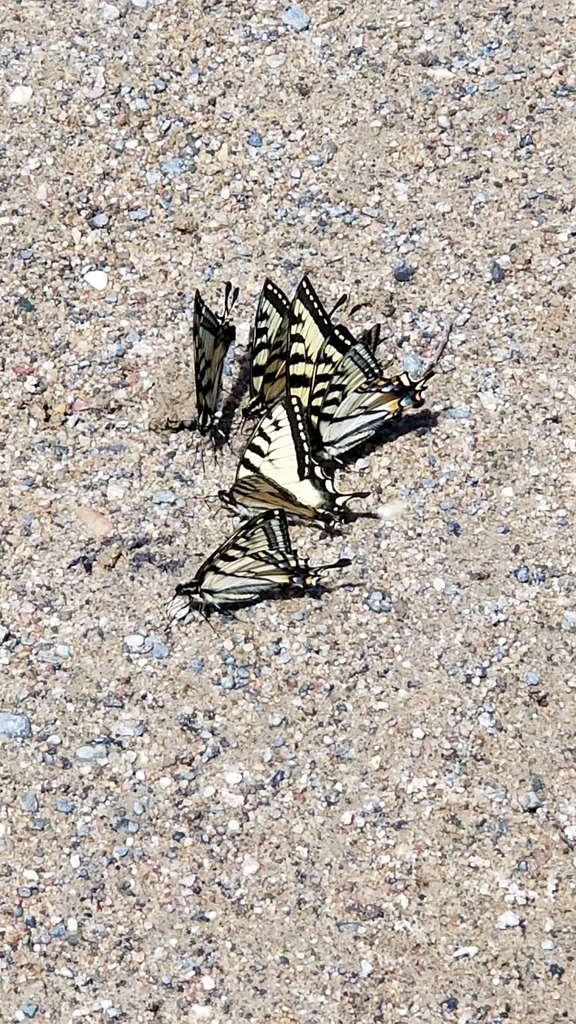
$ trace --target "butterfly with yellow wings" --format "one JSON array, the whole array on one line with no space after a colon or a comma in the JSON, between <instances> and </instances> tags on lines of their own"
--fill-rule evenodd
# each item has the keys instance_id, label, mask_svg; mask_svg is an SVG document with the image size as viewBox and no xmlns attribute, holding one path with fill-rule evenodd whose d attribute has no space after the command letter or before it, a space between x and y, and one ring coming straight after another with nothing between
<instances>
[{"instance_id":1,"label":"butterfly with yellow wings","mask_svg":"<svg viewBox=\"0 0 576 1024\"><path fill-rule=\"evenodd\" d=\"M343 558L332 564L312 567L292 549L285 513L281 510L267 510L244 523L215 551L202 564L191 582L177 585L175 596L170 603L169 612L171 619L190 621L194 608L206 612L247 606L268 598L318 585L327 571L351 565L351 559Z\"/></svg>"},{"instance_id":2,"label":"butterfly with yellow wings","mask_svg":"<svg viewBox=\"0 0 576 1024\"><path fill-rule=\"evenodd\" d=\"M298 287L294 299L290 302L284 292L267 277L265 281L259 299L254 326L251 331L251 349L250 402L244 410L245 417L261 413L285 394L286 386L288 353L292 343L293 310L298 308L310 298L325 315L325 329L328 333L332 327L331 318L337 310L347 299L346 295L340 296L329 314L325 312L308 279L304 277ZM377 343L379 330L366 332L366 343Z\"/></svg>"},{"instance_id":3,"label":"butterfly with yellow wings","mask_svg":"<svg viewBox=\"0 0 576 1024\"><path fill-rule=\"evenodd\" d=\"M423 393L446 347L452 324L448 324L430 361L417 377L405 372L387 379L383 377L381 369L369 350L360 342L351 348L338 366L319 403L314 405L314 396L309 414L310 422L320 459L338 459L375 435L387 421L401 417L406 409L422 406L424 400Z\"/></svg>"},{"instance_id":4,"label":"butterfly with yellow wings","mask_svg":"<svg viewBox=\"0 0 576 1024\"><path fill-rule=\"evenodd\" d=\"M332 323L310 281L305 277L300 284L290 309L290 329L287 371L288 394L297 396L304 410L313 451L321 462L338 459L377 433L385 422L398 417L409 407L420 406L423 402L423 392L447 343L449 329L422 375L415 379L405 372L387 380L373 352L379 339L379 325L367 330L358 341L345 326Z\"/></svg>"},{"instance_id":5,"label":"butterfly with yellow wings","mask_svg":"<svg viewBox=\"0 0 576 1024\"><path fill-rule=\"evenodd\" d=\"M193 337L197 409L197 428L203 436L214 430L219 418L218 408L221 390L222 371L225 357L230 346L235 341L235 327L230 322L230 313L238 295L238 288L233 289L230 282L226 282L225 291L224 314L220 317L216 316L202 298L198 289L195 295L193 322Z\"/></svg>"},{"instance_id":6,"label":"butterfly with yellow wings","mask_svg":"<svg viewBox=\"0 0 576 1024\"><path fill-rule=\"evenodd\" d=\"M289 324L288 317L290 303L284 292L267 277L259 298L254 324L250 337L251 362L250 373L250 402L244 410L244 416L250 416L262 410L282 395L285 387L285 366Z\"/></svg>"},{"instance_id":7,"label":"butterfly with yellow wings","mask_svg":"<svg viewBox=\"0 0 576 1024\"><path fill-rule=\"evenodd\" d=\"M336 491L332 477L318 464L313 455L300 399L290 394L285 400L280 400L263 416L254 431L240 460L234 484L229 492L220 492L221 498L232 507L251 510L262 508L282 508L289 514L323 522L331 526L348 511L348 504L352 498L365 498L367 493L342 494Z\"/></svg>"}]
</instances>

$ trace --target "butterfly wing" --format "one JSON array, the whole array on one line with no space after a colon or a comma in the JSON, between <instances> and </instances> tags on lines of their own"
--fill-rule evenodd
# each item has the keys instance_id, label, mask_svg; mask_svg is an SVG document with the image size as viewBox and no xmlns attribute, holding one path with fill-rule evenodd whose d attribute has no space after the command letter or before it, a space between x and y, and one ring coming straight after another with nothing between
<instances>
[{"instance_id":1,"label":"butterfly wing","mask_svg":"<svg viewBox=\"0 0 576 1024\"><path fill-rule=\"evenodd\" d=\"M404 373L387 380L377 380L366 382L342 395L335 408L331 396L323 409L319 428L324 454L337 459L373 436L387 421L400 417L407 408L421 406L424 401L423 393L433 370L415 382L408 374Z\"/></svg>"},{"instance_id":2,"label":"butterfly wing","mask_svg":"<svg viewBox=\"0 0 576 1024\"><path fill-rule=\"evenodd\" d=\"M253 432L240 461L234 486L228 496L231 502L249 508L283 508L290 513L308 518L331 517L332 497L330 493L331 482L313 458L303 413L298 398L289 395L286 400L278 402L264 415Z\"/></svg>"},{"instance_id":3,"label":"butterfly wing","mask_svg":"<svg viewBox=\"0 0 576 1024\"><path fill-rule=\"evenodd\" d=\"M171 618L185 618L193 608L224 608L252 604L289 586L302 584L308 573L306 562L299 560L292 550L285 514L282 510L269 510L261 513L240 526L221 546L206 559L191 582L179 585L170 607Z\"/></svg>"},{"instance_id":4,"label":"butterfly wing","mask_svg":"<svg viewBox=\"0 0 576 1024\"><path fill-rule=\"evenodd\" d=\"M310 569L307 559L300 559L292 549L285 514L283 510L269 510L261 513L242 525L213 553L206 559L191 582L179 585L170 606L171 619L187 619L193 609L225 608L246 606L296 587L303 588L316 585L327 571L350 564L350 559L341 559L335 563Z\"/></svg>"},{"instance_id":5,"label":"butterfly wing","mask_svg":"<svg viewBox=\"0 0 576 1024\"><path fill-rule=\"evenodd\" d=\"M326 387L335 368L355 340L348 330L341 325L335 326L331 320L309 279L306 275L300 283L290 309L290 331L287 373L287 386L289 394L296 396L308 417L313 394L317 403L320 392Z\"/></svg>"},{"instance_id":6,"label":"butterfly wing","mask_svg":"<svg viewBox=\"0 0 576 1024\"><path fill-rule=\"evenodd\" d=\"M245 414L250 414L259 406L270 403L284 389L285 379L286 347L288 338L288 317L290 302L282 290L267 278L264 283L259 299L254 326L251 333L251 369L250 384L251 402Z\"/></svg>"},{"instance_id":7,"label":"butterfly wing","mask_svg":"<svg viewBox=\"0 0 576 1024\"><path fill-rule=\"evenodd\" d=\"M229 315L238 293L237 289L232 290L231 285L227 281L224 314L221 318L216 316L202 298L198 290L195 295L193 326L198 429L201 434L207 434L214 427L220 394L223 364L228 349L235 339L235 328L229 321Z\"/></svg>"}]
</instances>

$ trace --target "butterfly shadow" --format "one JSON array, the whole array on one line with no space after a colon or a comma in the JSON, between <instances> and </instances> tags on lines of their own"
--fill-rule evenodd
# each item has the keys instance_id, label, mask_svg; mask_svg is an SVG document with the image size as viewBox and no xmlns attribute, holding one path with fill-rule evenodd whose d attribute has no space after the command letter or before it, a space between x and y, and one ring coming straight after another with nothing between
<instances>
[{"instance_id":1,"label":"butterfly shadow","mask_svg":"<svg viewBox=\"0 0 576 1024\"><path fill-rule=\"evenodd\" d=\"M247 349L238 357L239 371L234 381L231 391L227 394L222 406L222 410L217 429L214 433L214 447L217 451L229 443L236 412L245 397L249 387L250 373L249 369L250 361L250 353Z\"/></svg>"},{"instance_id":2,"label":"butterfly shadow","mask_svg":"<svg viewBox=\"0 0 576 1024\"><path fill-rule=\"evenodd\" d=\"M353 469L353 461L361 457L372 454L383 446L396 442L401 438L415 432L420 436L424 436L437 425L441 414L428 409L424 409L408 416L389 421L383 425L374 436L345 454L340 461L335 460L335 468L345 468L349 470Z\"/></svg>"}]
</instances>

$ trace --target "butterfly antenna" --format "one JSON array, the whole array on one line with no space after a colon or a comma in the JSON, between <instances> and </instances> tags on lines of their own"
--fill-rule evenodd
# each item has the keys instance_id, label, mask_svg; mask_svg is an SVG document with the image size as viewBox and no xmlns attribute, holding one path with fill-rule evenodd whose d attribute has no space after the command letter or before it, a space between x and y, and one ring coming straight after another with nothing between
<instances>
[{"instance_id":1,"label":"butterfly antenna","mask_svg":"<svg viewBox=\"0 0 576 1024\"><path fill-rule=\"evenodd\" d=\"M343 293L340 297L336 302L329 314L328 313L330 320L338 310L347 303L349 297L347 293Z\"/></svg>"},{"instance_id":2,"label":"butterfly antenna","mask_svg":"<svg viewBox=\"0 0 576 1024\"><path fill-rule=\"evenodd\" d=\"M352 316L354 315L362 309L367 307L370 304L367 302L363 302L356 304L350 311L349 315Z\"/></svg>"},{"instance_id":3,"label":"butterfly antenna","mask_svg":"<svg viewBox=\"0 0 576 1024\"><path fill-rule=\"evenodd\" d=\"M453 327L453 322L448 320L444 327L442 334L431 358L426 365L421 377L425 378L431 375L442 356L448 344Z\"/></svg>"},{"instance_id":4,"label":"butterfly antenna","mask_svg":"<svg viewBox=\"0 0 576 1024\"><path fill-rule=\"evenodd\" d=\"M225 319L229 316L231 311L237 300L239 293L239 288L237 287L233 288L232 283L228 280L225 284L225 298L224 307L225 313L224 317Z\"/></svg>"}]
</instances>

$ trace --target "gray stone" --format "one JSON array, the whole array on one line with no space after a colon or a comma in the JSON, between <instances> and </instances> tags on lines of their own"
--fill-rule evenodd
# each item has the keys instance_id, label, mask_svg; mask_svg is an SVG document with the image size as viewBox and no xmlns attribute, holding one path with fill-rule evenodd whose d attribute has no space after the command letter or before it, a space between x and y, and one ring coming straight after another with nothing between
<instances>
[{"instance_id":1,"label":"gray stone","mask_svg":"<svg viewBox=\"0 0 576 1024\"><path fill-rule=\"evenodd\" d=\"M400 283L408 282L413 276L415 271L411 266L402 262L395 267L394 274L395 280Z\"/></svg>"},{"instance_id":2,"label":"gray stone","mask_svg":"<svg viewBox=\"0 0 576 1024\"><path fill-rule=\"evenodd\" d=\"M154 642L152 648L151 653L154 658L158 660L164 660L168 658L170 653L170 647L164 643L158 642Z\"/></svg>"},{"instance_id":3,"label":"gray stone","mask_svg":"<svg viewBox=\"0 0 576 1024\"><path fill-rule=\"evenodd\" d=\"M276 728L281 726L285 721L285 715L281 713L273 713L268 716L268 724L270 728Z\"/></svg>"},{"instance_id":4,"label":"gray stone","mask_svg":"<svg viewBox=\"0 0 576 1024\"><path fill-rule=\"evenodd\" d=\"M565 631L576 632L576 612L570 611L566 611L563 618L562 625L562 629Z\"/></svg>"},{"instance_id":5,"label":"gray stone","mask_svg":"<svg viewBox=\"0 0 576 1024\"><path fill-rule=\"evenodd\" d=\"M309 27L310 21L310 16L300 7L294 6L286 9L282 16L282 20L285 25L297 32L305 31Z\"/></svg>"},{"instance_id":6,"label":"gray stone","mask_svg":"<svg viewBox=\"0 0 576 1024\"><path fill-rule=\"evenodd\" d=\"M161 166L162 173L165 175L180 175L184 173L185 169L185 163L180 157L173 157L164 162Z\"/></svg>"},{"instance_id":7,"label":"gray stone","mask_svg":"<svg viewBox=\"0 0 576 1024\"><path fill-rule=\"evenodd\" d=\"M458 408L451 408L446 411L446 416L451 419L460 420L469 419L471 415L471 410L467 407L462 407Z\"/></svg>"},{"instance_id":8,"label":"gray stone","mask_svg":"<svg viewBox=\"0 0 576 1024\"><path fill-rule=\"evenodd\" d=\"M0 735L6 736L12 738L28 738L31 733L31 727L30 722L26 715L4 712L0 712Z\"/></svg>"},{"instance_id":9,"label":"gray stone","mask_svg":"<svg viewBox=\"0 0 576 1024\"><path fill-rule=\"evenodd\" d=\"M403 371L412 377L417 378L421 375L423 366L422 361L418 355L414 353L408 353L403 360Z\"/></svg>"},{"instance_id":10,"label":"gray stone","mask_svg":"<svg viewBox=\"0 0 576 1024\"><path fill-rule=\"evenodd\" d=\"M142 208L137 210L131 211L129 213L129 218L135 222L139 222L144 220L150 217L151 211L147 209Z\"/></svg>"},{"instance_id":11,"label":"gray stone","mask_svg":"<svg viewBox=\"0 0 576 1024\"><path fill-rule=\"evenodd\" d=\"M531 791L525 795L522 800L522 806L525 811L532 812L542 806L542 799L533 791Z\"/></svg>"},{"instance_id":12,"label":"gray stone","mask_svg":"<svg viewBox=\"0 0 576 1024\"><path fill-rule=\"evenodd\" d=\"M100 746L84 745L76 749L75 754L76 759L80 761L89 762L106 759L107 755L106 749L104 745Z\"/></svg>"},{"instance_id":13,"label":"gray stone","mask_svg":"<svg viewBox=\"0 0 576 1024\"><path fill-rule=\"evenodd\" d=\"M103 212L99 212L89 219L89 223L91 227L96 228L102 228L108 225L109 221L109 218L107 214Z\"/></svg>"},{"instance_id":14,"label":"gray stone","mask_svg":"<svg viewBox=\"0 0 576 1024\"><path fill-rule=\"evenodd\" d=\"M28 813L36 813L39 808L39 803L37 797L31 793L23 797L21 801L21 809Z\"/></svg>"},{"instance_id":15,"label":"gray stone","mask_svg":"<svg viewBox=\"0 0 576 1024\"><path fill-rule=\"evenodd\" d=\"M176 496L171 490L159 490L153 493L152 502L156 504L173 504L177 501Z\"/></svg>"}]
</instances>

